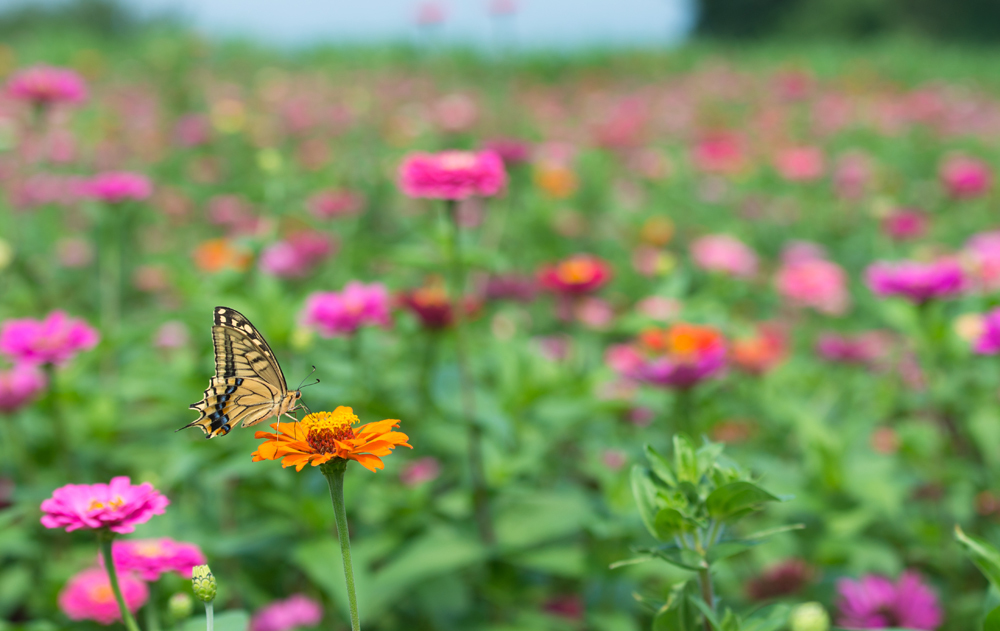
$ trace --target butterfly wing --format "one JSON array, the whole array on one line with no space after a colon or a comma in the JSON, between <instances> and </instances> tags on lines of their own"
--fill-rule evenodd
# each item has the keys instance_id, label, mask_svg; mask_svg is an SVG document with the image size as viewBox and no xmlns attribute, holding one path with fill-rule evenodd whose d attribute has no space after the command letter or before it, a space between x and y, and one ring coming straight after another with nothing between
<instances>
[{"instance_id":1,"label":"butterfly wing","mask_svg":"<svg viewBox=\"0 0 1000 631\"><path fill-rule=\"evenodd\" d=\"M268 344L246 317L234 310L224 307L217 307L214 312L213 340L215 355L216 372L202 400L189 407L200 412L200 417L183 428L199 426L209 439L226 434L238 422L243 427L251 426L271 417L280 415L293 410L300 395L299 391L289 392L282 372Z\"/></svg>"}]
</instances>

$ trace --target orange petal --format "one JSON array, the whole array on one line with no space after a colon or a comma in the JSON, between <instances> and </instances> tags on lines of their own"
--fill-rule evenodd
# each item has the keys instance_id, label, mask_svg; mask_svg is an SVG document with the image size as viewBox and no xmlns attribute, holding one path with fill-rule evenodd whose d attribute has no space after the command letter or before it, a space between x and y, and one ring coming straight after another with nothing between
<instances>
[{"instance_id":1,"label":"orange petal","mask_svg":"<svg viewBox=\"0 0 1000 631\"><path fill-rule=\"evenodd\" d=\"M349 457L363 466L373 472L375 472L379 469L384 468L384 464L381 459L373 455L365 454L353 454Z\"/></svg>"}]
</instances>

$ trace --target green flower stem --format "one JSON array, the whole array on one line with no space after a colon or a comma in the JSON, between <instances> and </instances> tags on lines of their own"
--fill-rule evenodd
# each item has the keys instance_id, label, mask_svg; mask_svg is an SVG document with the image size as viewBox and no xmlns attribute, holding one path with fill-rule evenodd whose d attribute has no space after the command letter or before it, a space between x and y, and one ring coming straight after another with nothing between
<instances>
[{"instance_id":1,"label":"green flower stem","mask_svg":"<svg viewBox=\"0 0 1000 631\"><path fill-rule=\"evenodd\" d=\"M457 210L457 201L449 200L446 207L451 233L450 255L451 263L451 297L456 346L456 357L458 366L463 414L468 425L468 452L473 490L473 504L480 537L484 543L491 545L496 541L489 506L489 495L485 477L482 444L483 440L482 429L477 420L473 378L468 363L468 350L465 329L464 297L465 279L465 271L461 245L461 228L458 223Z\"/></svg>"},{"instance_id":2,"label":"green flower stem","mask_svg":"<svg viewBox=\"0 0 1000 631\"><path fill-rule=\"evenodd\" d=\"M161 627L159 613L157 606L159 593L158 582L155 581L148 584L149 590L149 598L144 608L144 615L147 631L160 631Z\"/></svg>"},{"instance_id":3,"label":"green flower stem","mask_svg":"<svg viewBox=\"0 0 1000 631\"><path fill-rule=\"evenodd\" d=\"M205 602L206 618L206 631L213 631L214 623L214 609L213 602Z\"/></svg>"},{"instance_id":4,"label":"green flower stem","mask_svg":"<svg viewBox=\"0 0 1000 631\"><path fill-rule=\"evenodd\" d=\"M121 592L112 556L112 548L113 534L109 531L100 531L98 536L100 548L111 587L119 607L122 617L123 622L129 631L140 631L138 626L127 606Z\"/></svg>"},{"instance_id":5,"label":"green flower stem","mask_svg":"<svg viewBox=\"0 0 1000 631\"><path fill-rule=\"evenodd\" d=\"M360 624L358 610L347 520L343 489L344 477L348 461L341 458L335 458L321 466L321 470L328 482L332 501L334 506L337 528L342 554L348 597L352 631L360 631Z\"/></svg>"},{"instance_id":6,"label":"green flower stem","mask_svg":"<svg viewBox=\"0 0 1000 631\"><path fill-rule=\"evenodd\" d=\"M715 612L714 603L714 596L709 567L698 571L699 584L701 588L702 598L711 611ZM712 625L707 616L704 621L706 631L712 631Z\"/></svg>"},{"instance_id":7,"label":"green flower stem","mask_svg":"<svg viewBox=\"0 0 1000 631\"><path fill-rule=\"evenodd\" d=\"M691 387L676 389L675 396L674 407L675 433L682 433L693 435L695 428L693 416L694 398L694 394Z\"/></svg>"}]
</instances>

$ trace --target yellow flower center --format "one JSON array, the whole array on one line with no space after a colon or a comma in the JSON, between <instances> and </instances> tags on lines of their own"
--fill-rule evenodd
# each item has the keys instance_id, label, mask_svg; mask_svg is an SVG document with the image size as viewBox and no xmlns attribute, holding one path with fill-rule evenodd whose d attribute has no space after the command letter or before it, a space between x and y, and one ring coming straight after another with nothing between
<instances>
[{"instance_id":1,"label":"yellow flower center","mask_svg":"<svg viewBox=\"0 0 1000 631\"><path fill-rule=\"evenodd\" d=\"M307 431L306 441L312 449L319 453L335 453L339 450L335 441L344 441L356 438L351 426L358 423L359 419L350 407L340 406L332 412L320 412L309 414L301 421Z\"/></svg>"},{"instance_id":2,"label":"yellow flower center","mask_svg":"<svg viewBox=\"0 0 1000 631\"><path fill-rule=\"evenodd\" d=\"M103 508L106 506L111 509L116 510L125 504L124 500L120 497L117 497L113 500L109 501L107 505L95 499L91 501L88 506L88 510L95 510Z\"/></svg>"},{"instance_id":3,"label":"yellow flower center","mask_svg":"<svg viewBox=\"0 0 1000 631\"><path fill-rule=\"evenodd\" d=\"M579 284L583 284L592 280L597 272L595 264L591 261L587 259L573 259L563 262L558 266L557 275L562 282L574 285Z\"/></svg>"},{"instance_id":4,"label":"yellow flower center","mask_svg":"<svg viewBox=\"0 0 1000 631\"><path fill-rule=\"evenodd\" d=\"M88 591L88 595L91 601L97 603L109 603L114 601L115 597L110 585L106 584L92 586Z\"/></svg>"},{"instance_id":5,"label":"yellow flower center","mask_svg":"<svg viewBox=\"0 0 1000 631\"><path fill-rule=\"evenodd\" d=\"M157 542L146 542L137 546L136 547L136 552L141 556L148 558L154 558L160 556L163 550L162 546Z\"/></svg>"}]
</instances>

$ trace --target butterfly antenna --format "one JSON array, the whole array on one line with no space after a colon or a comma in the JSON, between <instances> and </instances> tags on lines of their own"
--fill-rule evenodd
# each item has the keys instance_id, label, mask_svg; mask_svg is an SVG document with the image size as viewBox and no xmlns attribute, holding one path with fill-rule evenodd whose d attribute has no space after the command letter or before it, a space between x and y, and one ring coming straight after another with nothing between
<instances>
[{"instance_id":1,"label":"butterfly antenna","mask_svg":"<svg viewBox=\"0 0 1000 631\"><path fill-rule=\"evenodd\" d=\"M303 380L300 384L297 389L302 390L300 389L307 386L303 385L305 381L315 373L317 368L313 365L310 373ZM306 385L315 385L319 383L319 378L313 383Z\"/></svg>"}]
</instances>

